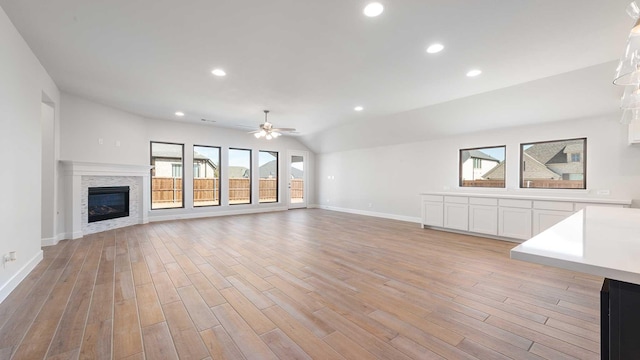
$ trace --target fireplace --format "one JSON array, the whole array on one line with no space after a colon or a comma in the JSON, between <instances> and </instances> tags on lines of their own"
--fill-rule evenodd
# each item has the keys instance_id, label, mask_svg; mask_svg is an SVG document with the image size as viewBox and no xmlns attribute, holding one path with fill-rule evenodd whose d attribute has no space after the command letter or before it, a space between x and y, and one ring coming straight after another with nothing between
<instances>
[{"instance_id":1,"label":"fireplace","mask_svg":"<svg viewBox=\"0 0 640 360\"><path fill-rule=\"evenodd\" d=\"M88 187L88 223L129 216L129 186L120 186L116 187Z\"/></svg>"}]
</instances>

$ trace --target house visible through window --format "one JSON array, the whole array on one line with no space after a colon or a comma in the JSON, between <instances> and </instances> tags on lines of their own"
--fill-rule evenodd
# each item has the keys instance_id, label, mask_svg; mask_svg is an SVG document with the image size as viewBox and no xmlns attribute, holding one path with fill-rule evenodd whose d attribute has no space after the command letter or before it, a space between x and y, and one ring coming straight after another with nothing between
<instances>
[{"instance_id":1,"label":"house visible through window","mask_svg":"<svg viewBox=\"0 0 640 360\"><path fill-rule=\"evenodd\" d=\"M213 206L220 205L220 180L219 176L220 154L220 148L211 146L194 146L193 151L193 191L194 207L209 206Z\"/></svg>"},{"instance_id":2,"label":"house visible through window","mask_svg":"<svg viewBox=\"0 0 640 360\"><path fill-rule=\"evenodd\" d=\"M229 151L228 165L227 169L228 173L229 199L229 204L233 205L238 204L251 204L251 161L252 153L250 149L238 149L230 148Z\"/></svg>"},{"instance_id":3,"label":"house visible through window","mask_svg":"<svg viewBox=\"0 0 640 360\"><path fill-rule=\"evenodd\" d=\"M151 171L151 209L178 208L183 207L183 148L183 144L178 144L155 142L151 142L151 164L153 167Z\"/></svg>"},{"instance_id":4,"label":"house visible through window","mask_svg":"<svg viewBox=\"0 0 640 360\"><path fill-rule=\"evenodd\" d=\"M259 203L278 202L278 171L279 167L278 156L278 152L270 151L265 151L259 150Z\"/></svg>"},{"instance_id":5,"label":"house visible through window","mask_svg":"<svg viewBox=\"0 0 640 360\"><path fill-rule=\"evenodd\" d=\"M180 164L172 164L172 177L175 178L182 178L182 165Z\"/></svg>"},{"instance_id":6,"label":"house visible through window","mask_svg":"<svg viewBox=\"0 0 640 360\"><path fill-rule=\"evenodd\" d=\"M586 189L586 138L572 139L521 144L520 173L520 188L582 189Z\"/></svg>"},{"instance_id":7,"label":"house visible through window","mask_svg":"<svg viewBox=\"0 0 640 360\"><path fill-rule=\"evenodd\" d=\"M506 146L497 146L495 147L486 147L460 150L459 167L460 165L459 182L459 187L492 187L505 188L505 165L506 167L505 158Z\"/></svg>"}]
</instances>

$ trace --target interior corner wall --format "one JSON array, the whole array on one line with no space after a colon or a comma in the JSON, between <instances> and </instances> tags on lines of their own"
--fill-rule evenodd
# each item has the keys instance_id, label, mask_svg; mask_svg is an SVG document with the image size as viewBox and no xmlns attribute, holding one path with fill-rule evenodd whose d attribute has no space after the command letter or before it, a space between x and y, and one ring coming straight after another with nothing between
<instances>
[{"instance_id":1,"label":"interior corner wall","mask_svg":"<svg viewBox=\"0 0 640 360\"><path fill-rule=\"evenodd\" d=\"M0 113L3 117L0 121L0 152L6 155L3 159L3 173L0 177L0 186L3 190L3 203L0 207L0 227L4 233L0 237L0 257L15 250L17 259L0 267L0 302L4 299L33 268L42 259L41 240L41 183L42 179L41 154L41 106L44 92L56 110L55 117L58 118L59 92L54 82L4 12L0 7L0 80ZM51 178L43 181L53 181Z\"/></svg>"},{"instance_id":2,"label":"interior corner wall","mask_svg":"<svg viewBox=\"0 0 640 360\"><path fill-rule=\"evenodd\" d=\"M300 150L309 152L309 177L308 192L312 196L307 200L310 205L315 203L314 174L314 154L294 137L284 136L274 140L257 139L245 131L183 121L175 121L146 118L80 97L63 92L61 102L61 160L111 164L150 165L150 142L154 141L184 144L184 164L192 163L193 145L218 146L222 148L222 179L224 183L226 156L229 147L251 149L256 160L258 150L276 151L280 152L280 180L281 202L277 204L257 204L193 208L192 201L191 183L185 182L185 209L166 209L151 211L149 217L151 221L247 212L253 212L286 207L284 193L287 188L285 176L284 161L288 150ZM185 179L190 179L193 171L192 166L184 166ZM258 175L254 160L254 177ZM256 128L262 120L256 119ZM253 193L257 193L257 188L253 188Z\"/></svg>"},{"instance_id":3,"label":"interior corner wall","mask_svg":"<svg viewBox=\"0 0 640 360\"><path fill-rule=\"evenodd\" d=\"M316 155L317 173L318 204L322 207L345 211L356 212L418 222L420 215L419 193L433 191L458 191L458 159L459 149L502 145L506 145L507 188L498 190L484 189L463 189L474 192L499 191L503 193L570 196L596 196L597 190L610 190L610 198L640 200L640 145L628 145L628 127L619 123L617 114L612 116L558 122L524 127L505 128L434 140ZM519 147L521 143L572 138L587 137L587 190L520 189L518 181L519 175Z\"/></svg>"}]
</instances>

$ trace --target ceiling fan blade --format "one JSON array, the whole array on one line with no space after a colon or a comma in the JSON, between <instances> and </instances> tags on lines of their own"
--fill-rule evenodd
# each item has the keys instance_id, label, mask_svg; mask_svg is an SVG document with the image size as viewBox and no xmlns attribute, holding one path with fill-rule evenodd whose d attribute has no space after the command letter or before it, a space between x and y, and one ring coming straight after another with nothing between
<instances>
[{"instance_id":1,"label":"ceiling fan blade","mask_svg":"<svg viewBox=\"0 0 640 360\"><path fill-rule=\"evenodd\" d=\"M273 130L271 131L287 132L291 132L297 130L294 128L274 128L270 130Z\"/></svg>"},{"instance_id":2,"label":"ceiling fan blade","mask_svg":"<svg viewBox=\"0 0 640 360\"><path fill-rule=\"evenodd\" d=\"M231 126L237 128L250 129L255 129L255 126L243 125L238 125L236 124Z\"/></svg>"},{"instance_id":3,"label":"ceiling fan blade","mask_svg":"<svg viewBox=\"0 0 640 360\"><path fill-rule=\"evenodd\" d=\"M255 130L257 131L253 131L247 132L250 134L259 133L263 130Z\"/></svg>"}]
</instances>

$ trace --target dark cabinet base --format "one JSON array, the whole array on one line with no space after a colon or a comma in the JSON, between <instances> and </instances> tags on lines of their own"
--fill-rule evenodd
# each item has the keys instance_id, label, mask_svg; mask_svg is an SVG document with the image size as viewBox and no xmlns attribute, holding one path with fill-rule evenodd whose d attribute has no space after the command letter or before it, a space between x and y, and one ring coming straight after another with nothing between
<instances>
[{"instance_id":1,"label":"dark cabinet base","mask_svg":"<svg viewBox=\"0 0 640 360\"><path fill-rule=\"evenodd\" d=\"M605 279L601 292L601 359L621 360L634 359L640 359L640 285L609 279Z\"/></svg>"}]
</instances>

